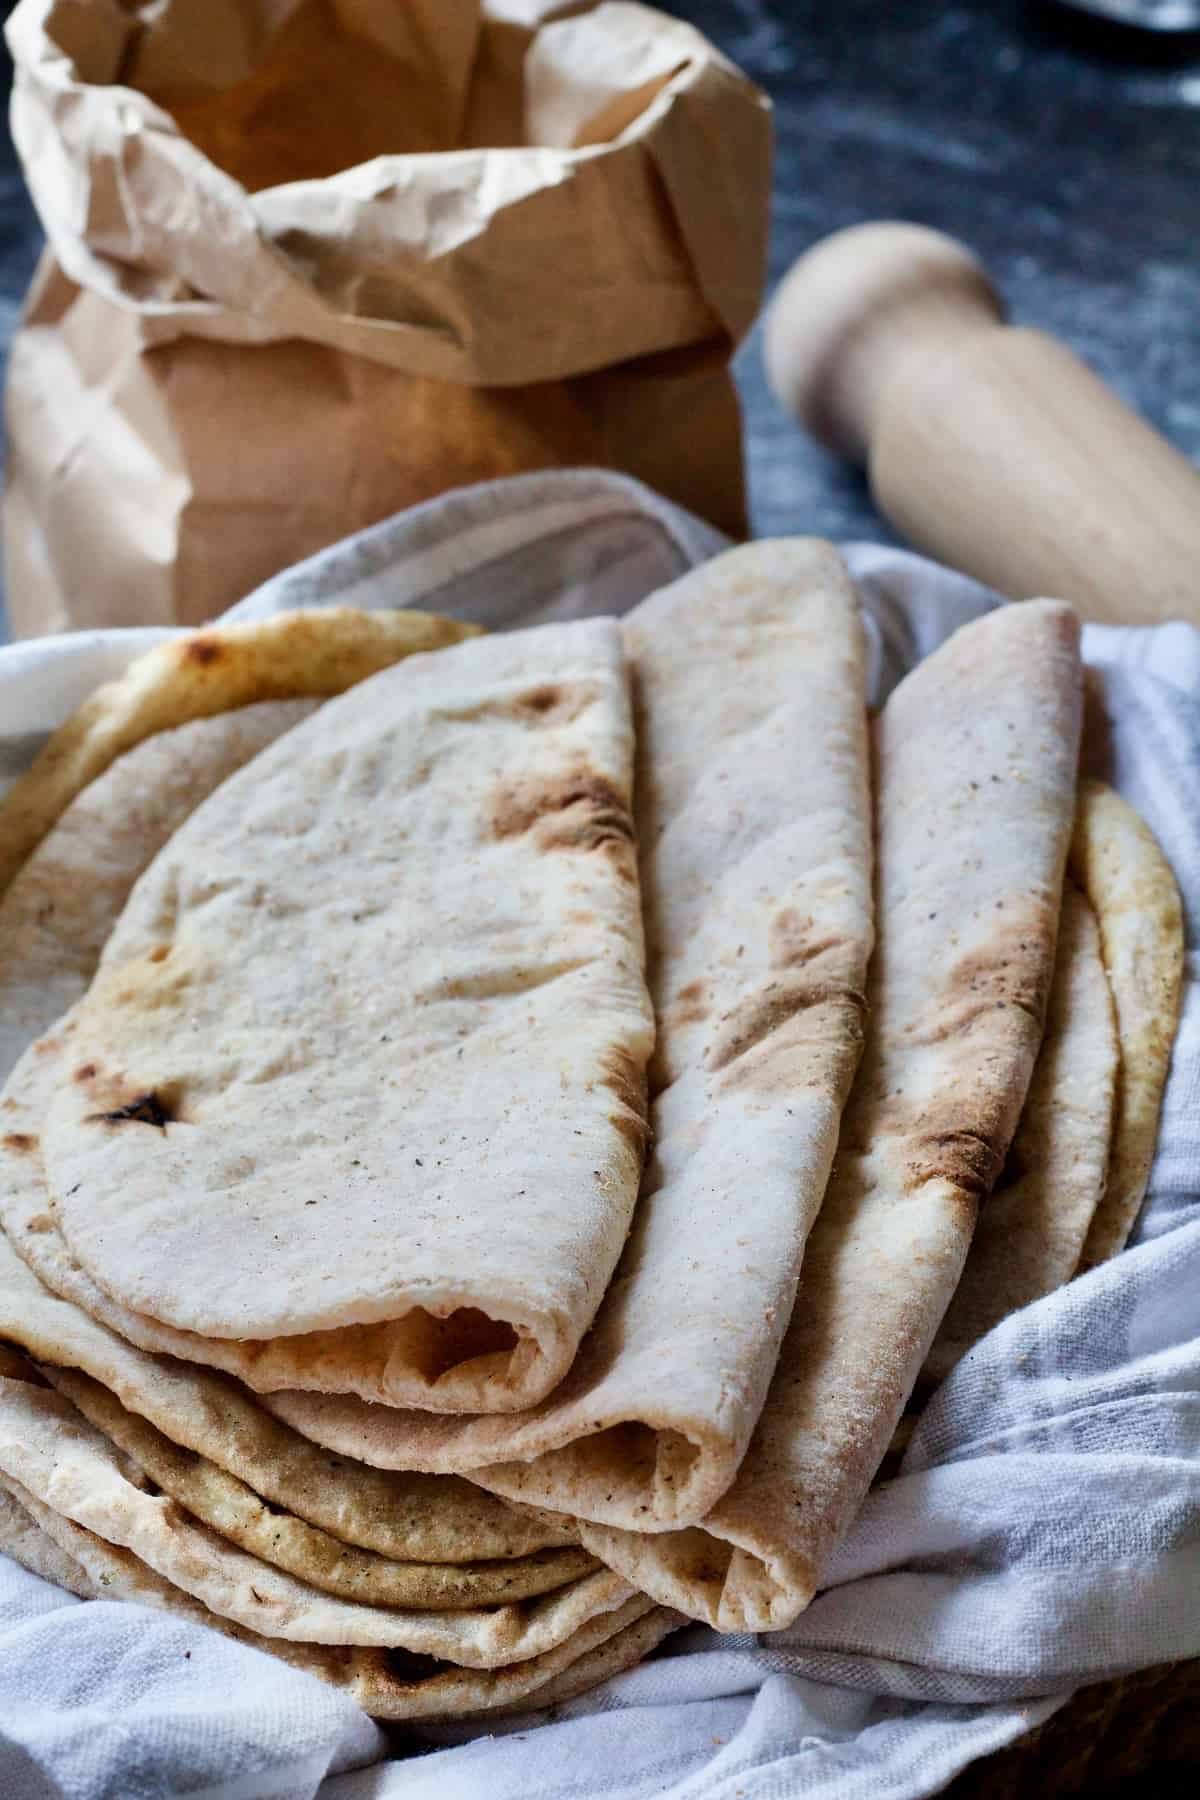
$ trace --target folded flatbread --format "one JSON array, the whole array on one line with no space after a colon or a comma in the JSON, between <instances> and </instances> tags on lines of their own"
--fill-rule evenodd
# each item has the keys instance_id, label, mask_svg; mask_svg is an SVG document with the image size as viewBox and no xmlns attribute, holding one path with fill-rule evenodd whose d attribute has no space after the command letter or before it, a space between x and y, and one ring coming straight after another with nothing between
<instances>
[{"instance_id":1,"label":"folded flatbread","mask_svg":"<svg viewBox=\"0 0 1200 1800\"><path fill-rule=\"evenodd\" d=\"M1118 1049L1112 1002L1104 969L1095 914L1070 877L1064 887L1055 970L1042 1045L1004 1170L982 1209L964 1271L922 1371L923 1382L939 1383L974 1344L1006 1316L1066 1283L1075 1274L1092 1219L1104 1193L1111 1138Z\"/></svg>"},{"instance_id":2,"label":"folded flatbread","mask_svg":"<svg viewBox=\"0 0 1200 1800\"><path fill-rule=\"evenodd\" d=\"M384 1466L466 1471L498 1493L608 1522L656 1531L700 1519L729 1485L754 1428L788 1322L803 1245L824 1193L843 1105L861 1049L866 967L872 938L863 636L855 598L840 560L826 544L798 541L750 545L719 558L646 601L626 619L638 728L638 814L649 973L659 1027L652 1077L654 1147L628 1247L595 1324L567 1378L545 1404L517 1418L441 1419L314 1394L271 1394L264 1402L314 1440Z\"/></svg>"},{"instance_id":3,"label":"folded flatbread","mask_svg":"<svg viewBox=\"0 0 1200 1800\"><path fill-rule=\"evenodd\" d=\"M0 893L71 801L124 751L160 731L258 701L335 695L413 653L428 652L479 634L475 626L416 611L368 613L347 607L335 607L207 628L175 637L132 662L120 677L97 688L49 739L30 765L0 800Z\"/></svg>"},{"instance_id":4,"label":"folded flatbread","mask_svg":"<svg viewBox=\"0 0 1200 1800\"><path fill-rule=\"evenodd\" d=\"M81 1565L42 1530L28 1511L20 1505L10 1492L0 1486L0 1550L30 1572L62 1588L82 1599L94 1597L95 1589Z\"/></svg>"},{"instance_id":5,"label":"folded flatbread","mask_svg":"<svg viewBox=\"0 0 1200 1800\"><path fill-rule=\"evenodd\" d=\"M186 1505L197 1489L212 1504L218 1530L321 1587L389 1604L439 1607L517 1598L559 1587L595 1566L562 1516L516 1511L459 1478L383 1473L349 1460L332 1461L269 1416L239 1387L209 1370L141 1353L44 1287L0 1238L0 1335L27 1345L30 1353L93 1371L94 1404L118 1408L130 1432L156 1440L177 1476L175 1496ZM262 702L165 730L124 753L68 806L0 898L0 1058L3 1068L87 990L107 938L138 876L176 828L212 789L320 703L303 700ZM132 1412L98 1384L107 1380L124 1396Z\"/></svg>"},{"instance_id":6,"label":"folded flatbread","mask_svg":"<svg viewBox=\"0 0 1200 1800\"><path fill-rule=\"evenodd\" d=\"M50 1509L13 1479L0 1475L0 1547L27 1567L82 1597L130 1601L167 1611L218 1630L249 1647L267 1652L341 1689L376 1718L395 1721L436 1720L549 1705L583 1691L637 1663L681 1621L678 1615L636 1595L612 1612L596 1615L560 1644L541 1655L495 1669L469 1669L402 1651L321 1645L266 1638L214 1613L134 1556Z\"/></svg>"},{"instance_id":7,"label":"folded flatbread","mask_svg":"<svg viewBox=\"0 0 1200 1800\"><path fill-rule=\"evenodd\" d=\"M1181 905L1173 877L1152 835L1127 802L1099 781L1081 779L1046 1033L1004 1172L981 1214L962 1278L922 1371L920 1388L940 1381L983 1334L1010 1313L1062 1285L1087 1266L1085 1244L1113 1255L1123 1246L1144 1198L1179 1006L1184 944ZM898 1458L914 1423L909 1415L894 1435L889 1454ZM1103 941L1093 904L1075 884L1086 880L1106 923Z\"/></svg>"},{"instance_id":8,"label":"folded flatbread","mask_svg":"<svg viewBox=\"0 0 1200 1800\"><path fill-rule=\"evenodd\" d=\"M434 1611L515 1603L560 1589L597 1569L597 1562L581 1548L550 1549L519 1558L456 1564L401 1561L351 1546L278 1503L267 1504L252 1488L222 1467L175 1443L136 1413L130 1412L103 1386L78 1370L51 1370L51 1384L162 1491L223 1538L326 1593L368 1605ZM340 1476L340 1469L325 1472L329 1486ZM429 1481L449 1483L454 1477L427 1477Z\"/></svg>"},{"instance_id":9,"label":"folded flatbread","mask_svg":"<svg viewBox=\"0 0 1200 1800\"><path fill-rule=\"evenodd\" d=\"M140 1351L44 1286L0 1235L0 1337L20 1346L45 1369L81 1370L177 1446L229 1473L275 1511L283 1510L346 1545L371 1551L395 1564L459 1566L525 1558L578 1542L572 1523L561 1516L518 1510L460 1478L376 1470L352 1458L332 1458L273 1418L238 1384L212 1370Z\"/></svg>"},{"instance_id":10,"label":"folded flatbread","mask_svg":"<svg viewBox=\"0 0 1200 1800\"><path fill-rule=\"evenodd\" d=\"M468 643L387 671L327 705L223 784L176 833L136 886L89 992L58 1036L63 1053L36 1146L55 1219L84 1273L120 1307L119 1328L162 1347L233 1369L257 1387L287 1382L450 1409L528 1404L561 1378L597 1306L625 1237L641 1171L645 1126L643 1069L652 1044L631 818L632 730L620 638L612 621L594 620ZM29 1054L43 1078L51 1066L44 1044Z\"/></svg>"},{"instance_id":11,"label":"folded flatbread","mask_svg":"<svg viewBox=\"0 0 1200 1800\"><path fill-rule=\"evenodd\" d=\"M862 636L855 603L840 562L825 545L758 545L724 558L646 604L628 625L639 685L643 855L656 983L664 1005L657 1078L671 1087L661 1103L653 1214L639 1221L601 1333L591 1334L588 1365L525 1423L535 1444L572 1446L539 1468L515 1470L512 1485L530 1498L568 1507L564 1483L579 1482L590 1503L620 1521L667 1523L702 1513L728 1483L757 1415L789 1306L802 1239L821 1196L840 1107L861 1043L862 986L871 937ZM2 1103L9 1153L3 1206L13 1242L46 1283L140 1345L216 1362L265 1387L294 1339L251 1347L172 1331L114 1302L69 1255L54 1222L36 1149L28 1146L59 1082L58 1062L76 1061L69 1020L27 1058ZM454 1468L527 1447L494 1421L433 1421L345 1401L328 1428L342 1445L372 1443L375 1461ZM747 1173L758 1178L757 1205L748 1219L739 1200ZM423 1426L436 1436L463 1434L462 1444L419 1442ZM665 1360L674 1372L668 1389L659 1376Z\"/></svg>"},{"instance_id":12,"label":"folded flatbread","mask_svg":"<svg viewBox=\"0 0 1200 1800\"><path fill-rule=\"evenodd\" d=\"M1185 945L1181 901L1173 873L1152 832L1130 804L1102 782L1089 778L1081 783L1079 809L1070 854L1070 870L1096 912L1105 969L1113 999L1120 1050L1112 1146L1105 1192L1093 1217L1080 1259L1080 1269L1087 1269L1115 1254L1125 1245L1145 1197L1157 1136L1160 1112L1181 1003Z\"/></svg>"},{"instance_id":13,"label":"folded flatbread","mask_svg":"<svg viewBox=\"0 0 1200 1800\"><path fill-rule=\"evenodd\" d=\"M239 1548L154 1488L142 1469L85 1420L75 1407L55 1391L0 1377L0 1471L47 1506L128 1551L213 1611L261 1635L304 1642L402 1648L478 1669L522 1660L558 1645L596 1614L614 1611L633 1595L624 1580L606 1570L596 1571L550 1593L517 1603L425 1610L361 1603L324 1592Z\"/></svg>"},{"instance_id":14,"label":"folded flatbread","mask_svg":"<svg viewBox=\"0 0 1200 1800\"><path fill-rule=\"evenodd\" d=\"M0 1084L7 1078L22 1052L83 996L93 977L105 943L138 877L180 824L216 786L316 708L318 700L265 701L163 730L122 755L67 806L0 896Z\"/></svg>"},{"instance_id":15,"label":"folded flatbread","mask_svg":"<svg viewBox=\"0 0 1200 1800\"><path fill-rule=\"evenodd\" d=\"M978 1208L1002 1168L1038 1052L1053 968L1063 870L1073 815L1081 704L1078 621L1066 605L1032 602L998 611L961 630L896 688L878 722L876 793L879 939L870 984L871 1028L824 1205L807 1245L795 1309L766 1405L739 1477L700 1529L654 1536L583 1528L584 1543L652 1596L725 1630L770 1629L790 1624L812 1597L829 1555L856 1511L885 1450L963 1267Z\"/></svg>"}]
</instances>

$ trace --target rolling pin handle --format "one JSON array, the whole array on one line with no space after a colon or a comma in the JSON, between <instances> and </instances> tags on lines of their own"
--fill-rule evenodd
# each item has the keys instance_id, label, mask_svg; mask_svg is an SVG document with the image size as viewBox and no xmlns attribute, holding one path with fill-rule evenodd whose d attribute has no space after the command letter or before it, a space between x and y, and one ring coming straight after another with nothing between
<instances>
[{"instance_id":1,"label":"rolling pin handle","mask_svg":"<svg viewBox=\"0 0 1200 1800\"><path fill-rule=\"evenodd\" d=\"M1066 346L1044 333L1006 325L1001 302L979 261L955 240L916 225L882 223L851 228L826 239L801 258L779 288L766 320L765 354L769 379L786 407L827 447L866 465L877 507L915 547L1018 600L1042 593L1071 600L1087 618L1131 624L1182 617L1200 624L1200 475L1177 449L1129 409Z\"/></svg>"},{"instance_id":2,"label":"rolling pin handle","mask_svg":"<svg viewBox=\"0 0 1200 1800\"><path fill-rule=\"evenodd\" d=\"M962 245L936 231L911 224L885 222L849 228L824 239L796 262L778 289L765 322L765 360L771 384L789 411L825 446L856 462L866 465L881 401L893 378L917 358L942 353L960 341L1003 322L1004 306L978 260Z\"/></svg>"}]
</instances>

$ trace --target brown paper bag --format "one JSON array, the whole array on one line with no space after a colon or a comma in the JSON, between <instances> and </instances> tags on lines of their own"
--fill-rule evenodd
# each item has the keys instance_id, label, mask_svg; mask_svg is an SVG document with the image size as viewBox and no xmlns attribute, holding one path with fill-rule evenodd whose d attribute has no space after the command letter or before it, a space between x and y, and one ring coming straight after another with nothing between
<instances>
[{"instance_id":1,"label":"brown paper bag","mask_svg":"<svg viewBox=\"0 0 1200 1800\"><path fill-rule=\"evenodd\" d=\"M739 413L727 360L757 311L764 276L770 139L767 101L692 28L627 0L592 5L507 0L22 0L7 25L16 68L13 129L49 243L12 350L7 401L10 450L4 525L10 614L19 635L104 624L198 622L224 609L272 573L356 529L457 484L551 465L607 465L633 473L736 536L745 528Z\"/></svg>"}]
</instances>

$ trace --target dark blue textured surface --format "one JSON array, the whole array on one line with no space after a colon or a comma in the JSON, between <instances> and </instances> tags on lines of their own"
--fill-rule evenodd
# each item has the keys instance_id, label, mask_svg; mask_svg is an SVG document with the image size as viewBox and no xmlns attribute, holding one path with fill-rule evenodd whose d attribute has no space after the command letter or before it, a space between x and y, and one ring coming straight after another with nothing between
<instances>
[{"instance_id":1,"label":"dark blue textured surface","mask_svg":"<svg viewBox=\"0 0 1200 1800\"><path fill-rule=\"evenodd\" d=\"M840 226L887 215L918 220L964 237L988 263L1018 320L1058 332L1189 455L1200 460L1200 42L1144 39L1070 20L1058 7L1006 0L940 5L933 0L692 0L673 9L689 17L769 91L776 104L777 142L772 280L815 239ZM745 404L754 520L759 532L812 531L835 536L889 537L858 478L815 449L779 412L766 390L756 333L737 358ZM0 325L6 341L36 250L36 230L6 139L0 159Z\"/></svg>"}]
</instances>

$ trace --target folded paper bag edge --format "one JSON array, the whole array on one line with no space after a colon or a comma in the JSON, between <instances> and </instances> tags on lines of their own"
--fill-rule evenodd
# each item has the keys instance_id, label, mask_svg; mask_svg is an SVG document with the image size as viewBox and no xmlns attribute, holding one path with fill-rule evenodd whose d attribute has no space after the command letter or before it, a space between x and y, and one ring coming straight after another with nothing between
<instances>
[{"instance_id":1,"label":"folded paper bag edge","mask_svg":"<svg viewBox=\"0 0 1200 1800\"><path fill-rule=\"evenodd\" d=\"M378 198L347 195L364 163L319 182L292 183L250 194L184 137L163 109L135 89L88 85L50 33L64 0L22 0L5 27L14 60L13 130L37 210L60 263L76 281L150 320L154 337L227 326L235 339L298 336L434 378L490 385L558 379L726 333L735 343L752 324L765 282L771 115L764 95L694 31L695 55L682 76L610 143L576 149L520 148L434 152L380 159L422 190L408 210L398 203L387 262L405 264L399 298L411 317L355 314L354 285L368 288L379 241ZM558 32L588 21L614 31L633 13L671 34L679 24L646 7L618 4L543 27ZM428 205L457 190L462 241L430 256ZM638 193L635 255L613 237L610 221ZM596 297L571 330L560 305L565 284ZM496 306L485 285L515 278L521 289L521 306ZM543 242L556 245L555 257L531 269L528 234L534 223ZM496 170L523 177L497 206ZM478 299L469 331L461 328L473 289ZM108 26L116 34L131 24L114 11ZM350 272L326 276L326 264L344 261ZM317 193L329 224L311 214Z\"/></svg>"}]
</instances>

